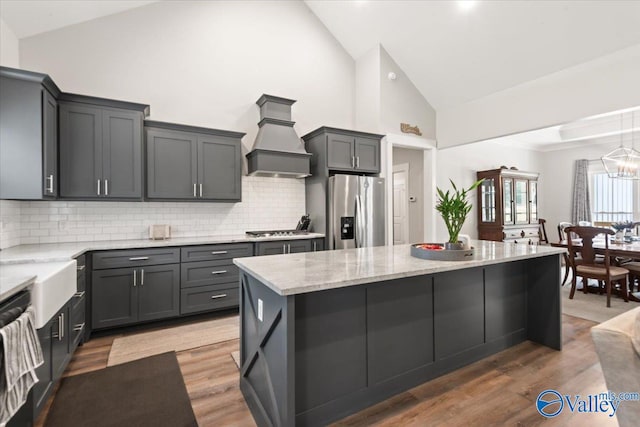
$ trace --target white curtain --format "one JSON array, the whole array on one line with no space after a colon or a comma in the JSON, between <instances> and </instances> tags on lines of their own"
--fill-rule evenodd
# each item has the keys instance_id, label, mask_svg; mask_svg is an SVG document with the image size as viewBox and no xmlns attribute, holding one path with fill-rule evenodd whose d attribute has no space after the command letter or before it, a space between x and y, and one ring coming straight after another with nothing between
<instances>
[{"instance_id":1,"label":"white curtain","mask_svg":"<svg viewBox=\"0 0 640 427\"><path fill-rule=\"evenodd\" d=\"M574 182L573 185L572 212L572 223L577 224L581 221L586 221L591 222L590 202L588 176L588 167L589 161L585 159L575 160Z\"/></svg>"}]
</instances>

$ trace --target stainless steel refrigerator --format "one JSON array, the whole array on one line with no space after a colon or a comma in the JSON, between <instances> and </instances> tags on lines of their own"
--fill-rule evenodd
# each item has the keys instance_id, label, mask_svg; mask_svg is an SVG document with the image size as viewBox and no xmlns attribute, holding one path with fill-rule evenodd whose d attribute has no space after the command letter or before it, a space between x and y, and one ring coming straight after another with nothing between
<instances>
[{"instance_id":1,"label":"stainless steel refrigerator","mask_svg":"<svg viewBox=\"0 0 640 427\"><path fill-rule=\"evenodd\" d=\"M327 233L329 249L342 249L385 245L385 189L384 178L369 177L352 175L334 175L329 178L328 211L328 228Z\"/></svg>"}]
</instances>

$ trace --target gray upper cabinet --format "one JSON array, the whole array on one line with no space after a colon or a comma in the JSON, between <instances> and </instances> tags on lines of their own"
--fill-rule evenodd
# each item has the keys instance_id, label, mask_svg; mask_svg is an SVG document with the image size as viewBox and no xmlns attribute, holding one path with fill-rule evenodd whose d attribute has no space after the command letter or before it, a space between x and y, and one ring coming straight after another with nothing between
<instances>
[{"instance_id":1,"label":"gray upper cabinet","mask_svg":"<svg viewBox=\"0 0 640 427\"><path fill-rule=\"evenodd\" d=\"M58 107L56 98L60 95L60 90L47 75L0 66L0 198L5 199L28 200L49 199L57 197L58 186L57 159L58 140L57 123Z\"/></svg>"},{"instance_id":2,"label":"gray upper cabinet","mask_svg":"<svg viewBox=\"0 0 640 427\"><path fill-rule=\"evenodd\" d=\"M143 116L148 110L148 106L81 96L77 95L62 94L59 109L60 161L60 196L64 198L85 199L140 199L142 195L142 128Z\"/></svg>"},{"instance_id":3,"label":"gray upper cabinet","mask_svg":"<svg viewBox=\"0 0 640 427\"><path fill-rule=\"evenodd\" d=\"M236 202L241 201L241 177L242 173L241 138L245 134L241 133L152 121L145 121L147 170L146 197L150 199L205 201Z\"/></svg>"},{"instance_id":4,"label":"gray upper cabinet","mask_svg":"<svg viewBox=\"0 0 640 427\"><path fill-rule=\"evenodd\" d=\"M380 173L381 161L380 141L383 135L373 134L348 130L325 127L321 127L303 137L307 151L313 154L312 161L312 176L319 175L329 175L328 171L335 171L374 174Z\"/></svg>"}]
</instances>

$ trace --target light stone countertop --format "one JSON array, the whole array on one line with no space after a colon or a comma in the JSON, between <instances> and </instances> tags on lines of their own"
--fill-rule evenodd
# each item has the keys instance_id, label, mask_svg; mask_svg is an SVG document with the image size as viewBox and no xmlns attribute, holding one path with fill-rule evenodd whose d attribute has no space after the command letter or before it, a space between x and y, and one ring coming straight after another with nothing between
<instances>
[{"instance_id":1,"label":"light stone countertop","mask_svg":"<svg viewBox=\"0 0 640 427\"><path fill-rule=\"evenodd\" d=\"M566 249L547 246L519 245L507 243L474 240L470 243L475 249L474 256L466 261L436 261L420 259L410 255L410 245L385 246L281 255L276 255L233 259L236 265L256 278L278 294L284 296L338 288L362 284L481 266L564 253Z\"/></svg>"},{"instance_id":2,"label":"light stone countertop","mask_svg":"<svg viewBox=\"0 0 640 427\"><path fill-rule=\"evenodd\" d=\"M37 275L15 276L7 276L3 275L2 269L0 267L0 302L8 298L26 288L32 285L35 281Z\"/></svg>"},{"instance_id":3,"label":"light stone countertop","mask_svg":"<svg viewBox=\"0 0 640 427\"><path fill-rule=\"evenodd\" d=\"M89 251L165 247L231 243L247 243L304 239L323 238L325 234L309 233L304 235L263 237L249 237L245 235L209 236L174 238L166 240L152 240L148 239L107 241L94 241L63 243L56 243L33 245L22 245L0 250L0 265L5 264L56 262L68 261Z\"/></svg>"}]
</instances>

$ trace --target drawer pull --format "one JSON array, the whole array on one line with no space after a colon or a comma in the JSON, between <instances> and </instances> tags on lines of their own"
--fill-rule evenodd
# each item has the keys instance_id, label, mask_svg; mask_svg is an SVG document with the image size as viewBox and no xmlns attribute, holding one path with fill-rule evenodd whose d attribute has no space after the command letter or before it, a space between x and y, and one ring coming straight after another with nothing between
<instances>
[{"instance_id":1,"label":"drawer pull","mask_svg":"<svg viewBox=\"0 0 640 427\"><path fill-rule=\"evenodd\" d=\"M83 330L85 326L85 323L80 323L82 324L78 324L74 325L73 331L74 331L78 332Z\"/></svg>"},{"instance_id":2,"label":"drawer pull","mask_svg":"<svg viewBox=\"0 0 640 427\"><path fill-rule=\"evenodd\" d=\"M214 255L219 255L226 254L229 252L227 251L212 251L211 254Z\"/></svg>"},{"instance_id":3,"label":"drawer pull","mask_svg":"<svg viewBox=\"0 0 640 427\"><path fill-rule=\"evenodd\" d=\"M84 270L86 266L84 265L79 265L81 266L77 266L77 271L82 271Z\"/></svg>"},{"instance_id":4,"label":"drawer pull","mask_svg":"<svg viewBox=\"0 0 640 427\"><path fill-rule=\"evenodd\" d=\"M138 261L147 260L150 258L147 256L142 256L138 257L133 257L129 258L129 261Z\"/></svg>"},{"instance_id":5,"label":"drawer pull","mask_svg":"<svg viewBox=\"0 0 640 427\"><path fill-rule=\"evenodd\" d=\"M76 292L74 295L75 298L80 298L84 297L85 293L85 291L79 291L81 292Z\"/></svg>"},{"instance_id":6,"label":"drawer pull","mask_svg":"<svg viewBox=\"0 0 640 427\"><path fill-rule=\"evenodd\" d=\"M227 297L227 294L218 294L220 295L215 295L211 296L211 299L218 299Z\"/></svg>"},{"instance_id":7,"label":"drawer pull","mask_svg":"<svg viewBox=\"0 0 640 427\"><path fill-rule=\"evenodd\" d=\"M217 271L212 271L212 275L224 274L227 273L227 270L221 270Z\"/></svg>"}]
</instances>

